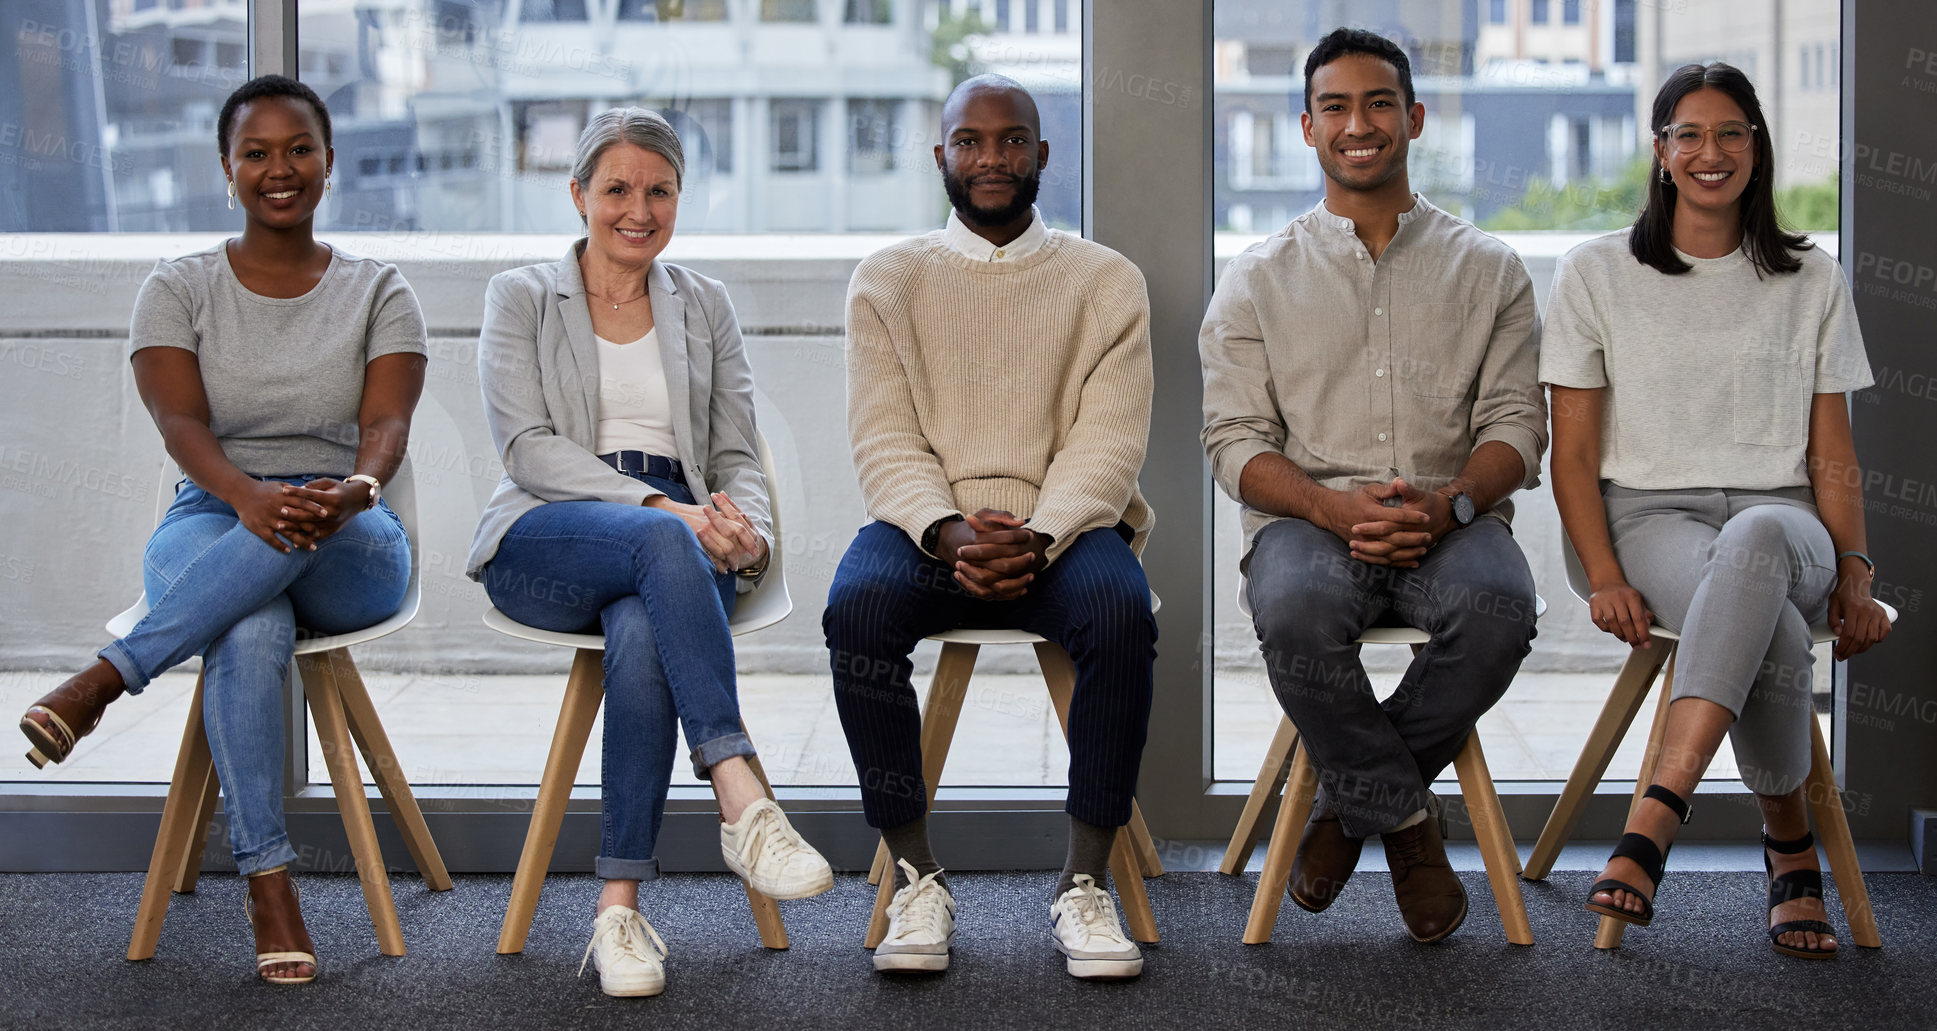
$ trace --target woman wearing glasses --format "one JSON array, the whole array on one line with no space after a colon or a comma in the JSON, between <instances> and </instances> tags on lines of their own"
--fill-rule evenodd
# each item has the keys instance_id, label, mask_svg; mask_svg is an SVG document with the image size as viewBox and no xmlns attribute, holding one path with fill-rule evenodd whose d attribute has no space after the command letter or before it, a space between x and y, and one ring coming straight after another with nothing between
<instances>
[{"instance_id":1,"label":"woman wearing glasses","mask_svg":"<svg viewBox=\"0 0 1937 1031\"><path fill-rule=\"evenodd\" d=\"M1586 905L1591 912L1646 927L1668 849L1688 812L1687 803L1725 734L1763 813L1771 943L1780 953L1829 959L1838 945L1825 915L1804 790L1811 763L1811 624L1828 619L1838 659L1863 651L1889 633L1888 616L1869 595L1873 567L1865 552L1864 509L1844 394L1873 383L1845 279L1835 260L1779 226L1773 193L1773 149L1753 86L1738 69L1720 63L1680 67L1653 101L1654 155L1646 205L1634 226L1583 244L1565 256L1557 269L1542 348L1541 378L1552 387L1554 490L1566 532L1589 578L1593 622L1632 647L1655 647L1647 630L1655 622L1681 634L1660 766Z\"/></svg>"},{"instance_id":2,"label":"woman wearing glasses","mask_svg":"<svg viewBox=\"0 0 1937 1031\"><path fill-rule=\"evenodd\" d=\"M750 591L766 571L773 543L765 482L756 453L752 373L723 284L658 259L673 235L685 167L681 142L664 117L637 107L604 111L591 119L578 141L569 194L588 230L559 261L502 272L488 284L478 364L487 418L506 471L479 523L468 567L498 609L516 621L552 631L604 633L603 840L595 870L604 880L586 956L610 996L655 995L665 987L665 944L639 912L639 882L659 876L655 848L675 756L675 723L684 726L696 775L711 782L722 808L721 842L725 864L770 898L813 896L832 887L832 870L769 799L747 760L756 753L741 726L729 617L738 593Z\"/></svg>"}]
</instances>

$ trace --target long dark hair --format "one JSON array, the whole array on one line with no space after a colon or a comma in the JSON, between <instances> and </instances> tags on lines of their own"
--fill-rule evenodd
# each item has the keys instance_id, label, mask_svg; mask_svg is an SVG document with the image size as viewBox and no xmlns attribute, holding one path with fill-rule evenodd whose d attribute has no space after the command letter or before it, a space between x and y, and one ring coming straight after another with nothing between
<instances>
[{"instance_id":1,"label":"long dark hair","mask_svg":"<svg viewBox=\"0 0 1937 1031\"><path fill-rule=\"evenodd\" d=\"M1739 215L1744 249L1759 274L1797 272L1802 260L1793 253L1813 246L1803 235L1786 231L1779 222L1773 188L1773 148L1769 126L1749 79L1738 68L1719 62L1705 65L1691 64L1680 67L1668 77L1654 99L1649 127L1657 141L1681 99L1702 88L1718 89L1735 101L1756 129L1753 134L1754 173L1739 201ZM1663 165L1658 155L1651 159L1645 206L1629 234L1630 250L1637 260L1666 274L1682 274L1693 268L1676 254L1672 239L1672 224L1678 189L1672 182L1662 182Z\"/></svg>"}]
</instances>

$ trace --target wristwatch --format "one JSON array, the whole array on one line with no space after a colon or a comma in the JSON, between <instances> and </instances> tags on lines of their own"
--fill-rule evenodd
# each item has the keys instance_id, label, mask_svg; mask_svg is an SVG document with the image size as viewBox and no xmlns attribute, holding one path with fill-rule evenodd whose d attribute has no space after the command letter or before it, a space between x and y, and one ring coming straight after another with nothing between
<instances>
[{"instance_id":1,"label":"wristwatch","mask_svg":"<svg viewBox=\"0 0 1937 1031\"><path fill-rule=\"evenodd\" d=\"M354 474L345 478L344 482L355 481L362 482L368 485L370 489L366 510L375 507L380 498L382 484L376 478L367 474Z\"/></svg>"},{"instance_id":2,"label":"wristwatch","mask_svg":"<svg viewBox=\"0 0 1937 1031\"><path fill-rule=\"evenodd\" d=\"M925 530L920 541L921 550L934 557L939 544L939 537L943 527L950 522L962 521L964 517L958 514L952 514L933 521Z\"/></svg>"},{"instance_id":3,"label":"wristwatch","mask_svg":"<svg viewBox=\"0 0 1937 1031\"><path fill-rule=\"evenodd\" d=\"M1440 492L1449 502L1456 526L1463 528L1471 524L1477 516L1476 508L1470 495L1461 490L1451 494Z\"/></svg>"}]
</instances>

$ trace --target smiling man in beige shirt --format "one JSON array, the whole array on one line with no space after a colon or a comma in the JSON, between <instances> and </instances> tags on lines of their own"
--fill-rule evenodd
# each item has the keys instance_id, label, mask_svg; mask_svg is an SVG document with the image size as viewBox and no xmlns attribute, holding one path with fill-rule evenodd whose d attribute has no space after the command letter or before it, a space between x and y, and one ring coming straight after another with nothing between
<instances>
[{"instance_id":1,"label":"smiling man in beige shirt","mask_svg":"<svg viewBox=\"0 0 1937 1031\"><path fill-rule=\"evenodd\" d=\"M1419 941L1435 941L1455 931L1467 911L1465 895L1445 856L1428 787L1462 747L1476 720L1501 697L1531 646L1535 606L1532 574L1509 530L1511 492L1536 484L1547 425L1537 374L1538 317L1529 277L1513 250L1409 191L1405 157L1423 122L1403 50L1373 33L1340 28L1319 43L1306 62L1305 135L1326 174L1324 202L1230 263L1199 334L1205 380L1203 441L1219 485L1244 507L1247 589L1272 686L1320 772L1320 796L1300 843L1289 889L1294 902L1314 913L1330 905L1353 870L1366 836L1381 835L1406 929ZM1353 643L1367 627L1388 621L1418 627L1432 634L1391 697L1377 701Z\"/></svg>"}]
</instances>

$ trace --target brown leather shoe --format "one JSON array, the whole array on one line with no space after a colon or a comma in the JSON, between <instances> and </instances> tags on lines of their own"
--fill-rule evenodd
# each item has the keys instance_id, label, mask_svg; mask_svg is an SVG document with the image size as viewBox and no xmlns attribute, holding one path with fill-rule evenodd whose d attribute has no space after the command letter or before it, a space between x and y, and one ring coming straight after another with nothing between
<instances>
[{"instance_id":1,"label":"brown leather shoe","mask_svg":"<svg viewBox=\"0 0 1937 1031\"><path fill-rule=\"evenodd\" d=\"M1308 912L1318 913L1329 907L1338 896L1357 865L1365 839L1346 836L1336 812L1315 809L1304 830L1297 848L1287 892L1294 903Z\"/></svg>"},{"instance_id":2,"label":"brown leather shoe","mask_svg":"<svg viewBox=\"0 0 1937 1031\"><path fill-rule=\"evenodd\" d=\"M1449 935L1459 927L1467 912L1467 898L1462 884L1447 859L1436 813L1429 813L1427 818L1406 829L1382 833L1381 838L1390 869L1396 898L1407 930L1415 940L1424 943L1435 942Z\"/></svg>"}]
</instances>

